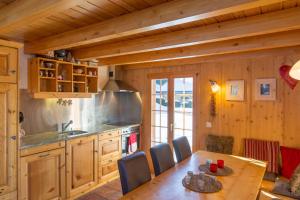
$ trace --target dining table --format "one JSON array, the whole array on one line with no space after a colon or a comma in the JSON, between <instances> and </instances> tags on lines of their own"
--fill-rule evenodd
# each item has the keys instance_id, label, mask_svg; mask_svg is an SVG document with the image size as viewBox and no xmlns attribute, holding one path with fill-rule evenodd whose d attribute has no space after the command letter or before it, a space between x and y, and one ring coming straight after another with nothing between
<instances>
[{"instance_id":1,"label":"dining table","mask_svg":"<svg viewBox=\"0 0 300 200\"><path fill-rule=\"evenodd\" d=\"M200 150L194 153L188 158L182 161L158 176L154 177L148 182L140 186L134 190L125 195L120 199L129 199L133 200L137 199L142 200L187 200L191 199L208 200L222 199L231 200L256 200L259 192L262 181L266 168L266 162L238 156L209 152ZM233 173L227 176L218 176L215 178L222 183L222 188L219 192L211 193L201 193L190 190L184 187L182 181L188 171L192 171L195 175L199 173L199 165L205 164L208 159L214 162L218 160L224 160L225 166L230 167L233 171Z\"/></svg>"}]
</instances>

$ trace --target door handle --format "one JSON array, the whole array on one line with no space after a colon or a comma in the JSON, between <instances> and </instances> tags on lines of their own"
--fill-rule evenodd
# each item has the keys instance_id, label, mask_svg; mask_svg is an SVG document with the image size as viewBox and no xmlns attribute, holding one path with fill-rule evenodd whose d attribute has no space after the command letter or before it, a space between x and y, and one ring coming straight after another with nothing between
<instances>
[{"instance_id":1,"label":"door handle","mask_svg":"<svg viewBox=\"0 0 300 200\"><path fill-rule=\"evenodd\" d=\"M173 132L173 123L170 123L170 131Z\"/></svg>"}]
</instances>

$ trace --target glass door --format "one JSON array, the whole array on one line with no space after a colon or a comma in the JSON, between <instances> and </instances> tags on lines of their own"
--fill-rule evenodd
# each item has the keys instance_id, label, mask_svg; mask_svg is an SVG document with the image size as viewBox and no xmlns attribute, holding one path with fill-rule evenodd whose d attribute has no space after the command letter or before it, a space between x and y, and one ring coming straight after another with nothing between
<instances>
[{"instance_id":1,"label":"glass door","mask_svg":"<svg viewBox=\"0 0 300 200\"><path fill-rule=\"evenodd\" d=\"M151 82L151 146L161 143L172 143L172 140L181 136L186 136L192 148L193 142L193 121L194 97L193 93L194 89L194 77L192 76L182 77L170 76L165 78L159 79L152 79Z\"/></svg>"},{"instance_id":2,"label":"glass door","mask_svg":"<svg viewBox=\"0 0 300 200\"><path fill-rule=\"evenodd\" d=\"M169 108L168 101L168 90L169 92L168 85L168 79L155 79L151 80L151 134L151 146L153 146L160 143L167 143L168 141L168 120L168 106Z\"/></svg>"},{"instance_id":3,"label":"glass door","mask_svg":"<svg viewBox=\"0 0 300 200\"><path fill-rule=\"evenodd\" d=\"M193 138L193 78L191 77L186 77L184 78L174 78L173 99L173 123L171 123L171 127L173 127L173 139L175 139L182 136L186 136L188 139L191 146L192 146Z\"/></svg>"}]
</instances>

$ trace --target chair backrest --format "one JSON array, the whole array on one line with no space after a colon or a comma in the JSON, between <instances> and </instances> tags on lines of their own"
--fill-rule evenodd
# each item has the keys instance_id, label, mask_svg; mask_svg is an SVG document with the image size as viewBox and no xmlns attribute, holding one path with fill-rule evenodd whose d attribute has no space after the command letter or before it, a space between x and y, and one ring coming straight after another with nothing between
<instances>
[{"instance_id":1,"label":"chair backrest","mask_svg":"<svg viewBox=\"0 0 300 200\"><path fill-rule=\"evenodd\" d=\"M169 144L165 143L161 143L163 144L160 144L150 148L150 151L154 169L155 175L156 176L157 176L175 165L172 152Z\"/></svg>"},{"instance_id":2,"label":"chair backrest","mask_svg":"<svg viewBox=\"0 0 300 200\"><path fill-rule=\"evenodd\" d=\"M211 134L207 136L206 141L206 150L212 152L227 154L232 154L234 139L232 136L223 136L211 135Z\"/></svg>"},{"instance_id":3,"label":"chair backrest","mask_svg":"<svg viewBox=\"0 0 300 200\"><path fill-rule=\"evenodd\" d=\"M120 177L122 188L123 194L125 194L133 190L139 186L151 180L151 174L146 156L144 152L138 152L118 160L118 166Z\"/></svg>"},{"instance_id":4,"label":"chair backrest","mask_svg":"<svg viewBox=\"0 0 300 200\"><path fill-rule=\"evenodd\" d=\"M173 140L173 145L175 152L177 160L177 162L180 162L188 157L192 155L191 149L187 138L186 136L183 136Z\"/></svg>"}]
</instances>

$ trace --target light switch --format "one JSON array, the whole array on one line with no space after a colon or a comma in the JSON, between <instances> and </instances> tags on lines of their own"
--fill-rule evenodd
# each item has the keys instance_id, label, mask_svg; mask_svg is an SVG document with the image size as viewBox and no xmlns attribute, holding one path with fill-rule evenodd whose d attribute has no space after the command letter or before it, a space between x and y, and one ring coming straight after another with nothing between
<instances>
[{"instance_id":1,"label":"light switch","mask_svg":"<svg viewBox=\"0 0 300 200\"><path fill-rule=\"evenodd\" d=\"M212 123L210 122L206 122L206 128L212 128Z\"/></svg>"}]
</instances>

